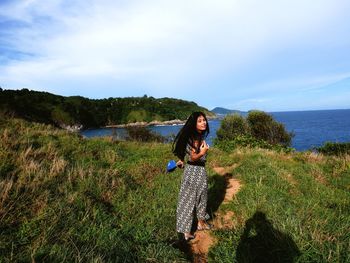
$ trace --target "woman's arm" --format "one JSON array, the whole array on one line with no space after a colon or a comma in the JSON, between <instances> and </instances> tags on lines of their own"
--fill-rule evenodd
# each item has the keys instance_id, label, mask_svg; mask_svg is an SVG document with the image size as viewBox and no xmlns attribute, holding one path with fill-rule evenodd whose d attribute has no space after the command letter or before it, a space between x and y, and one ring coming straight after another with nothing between
<instances>
[{"instance_id":1,"label":"woman's arm","mask_svg":"<svg viewBox=\"0 0 350 263\"><path fill-rule=\"evenodd\" d=\"M196 161L200 159L201 157L205 155L209 148L209 147L205 141L203 141L200 147L200 152L198 153L197 154L194 148L191 149L190 156L192 161Z\"/></svg>"}]
</instances>

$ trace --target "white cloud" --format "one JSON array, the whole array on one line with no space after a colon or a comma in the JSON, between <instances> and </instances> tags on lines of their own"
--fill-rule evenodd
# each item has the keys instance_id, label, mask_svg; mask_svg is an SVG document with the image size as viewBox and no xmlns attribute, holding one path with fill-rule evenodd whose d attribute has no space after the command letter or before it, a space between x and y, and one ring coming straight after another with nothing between
<instances>
[{"instance_id":1,"label":"white cloud","mask_svg":"<svg viewBox=\"0 0 350 263\"><path fill-rule=\"evenodd\" d=\"M259 90L260 93L264 93L287 92L291 90L295 92L302 92L323 89L328 85L342 80L350 77L350 72L342 72L344 73L331 74L313 75L305 77L305 76L296 77L292 78L276 79L275 80L263 83L259 83L258 86L252 87L252 90Z\"/></svg>"},{"instance_id":2,"label":"white cloud","mask_svg":"<svg viewBox=\"0 0 350 263\"><path fill-rule=\"evenodd\" d=\"M318 42L326 41L324 35L329 33L347 4L346 1L321 0L317 4L300 0L290 1L237 1L156 1L77 1L71 2L60 0L48 1L36 0L14 1L0 9L0 17L23 22L25 26L11 28L6 31L9 37L8 41L13 49L34 55L24 60L14 60L0 66L0 80L6 86L13 88L28 86L34 89L45 86L60 93L58 86L69 86L89 82L96 85L103 79L111 86L118 87L120 81L144 85L144 90L160 94L162 89L176 89L182 92L192 89L198 93L203 87L203 83L238 75L260 61L268 59L274 55L292 48L311 46ZM252 93L267 86L272 87L280 83L279 76L267 81L257 79L260 84L250 85ZM135 95L130 88L125 94ZM300 85L297 83L289 83L290 87Z\"/></svg>"}]
</instances>

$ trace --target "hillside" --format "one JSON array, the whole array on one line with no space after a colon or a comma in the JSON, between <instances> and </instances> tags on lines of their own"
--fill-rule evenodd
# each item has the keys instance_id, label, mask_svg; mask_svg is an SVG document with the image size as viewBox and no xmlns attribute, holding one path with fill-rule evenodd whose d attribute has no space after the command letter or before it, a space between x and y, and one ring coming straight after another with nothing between
<instances>
[{"instance_id":1,"label":"hillside","mask_svg":"<svg viewBox=\"0 0 350 263\"><path fill-rule=\"evenodd\" d=\"M235 113L242 115L248 114L247 113L242 111L236 110L232 110L220 107L216 107L210 111L218 115L234 114Z\"/></svg>"},{"instance_id":2,"label":"hillside","mask_svg":"<svg viewBox=\"0 0 350 263\"><path fill-rule=\"evenodd\" d=\"M30 91L26 89L18 90L4 90L0 89L0 111L4 112L10 115L23 118L27 120L43 123L50 124L61 127L70 126L83 126L84 128L123 124L138 122L165 121L177 119L184 120L194 111L203 111L211 118L214 114L193 102L170 98L162 98L158 99L145 96L141 97L113 98L94 100L78 96L68 97L60 96L45 92Z\"/></svg>"},{"instance_id":3,"label":"hillside","mask_svg":"<svg viewBox=\"0 0 350 263\"><path fill-rule=\"evenodd\" d=\"M47 125L0 117L0 253L2 262L184 262L192 260L196 256L179 243L175 228L176 205L182 170L167 174L165 168L168 160L173 158L169 144L122 142L114 142L109 139L84 139L77 135ZM311 153L281 153L257 149L239 149L228 153L211 146L208 158L209 194L208 210L210 214L231 211L230 225L223 229L211 231L217 241L209 250L208 262L294 262L349 262L350 194L350 157L328 157ZM242 187L231 202L223 203L226 179L232 177L240 181ZM226 178L217 173L215 167L227 167Z\"/></svg>"}]
</instances>

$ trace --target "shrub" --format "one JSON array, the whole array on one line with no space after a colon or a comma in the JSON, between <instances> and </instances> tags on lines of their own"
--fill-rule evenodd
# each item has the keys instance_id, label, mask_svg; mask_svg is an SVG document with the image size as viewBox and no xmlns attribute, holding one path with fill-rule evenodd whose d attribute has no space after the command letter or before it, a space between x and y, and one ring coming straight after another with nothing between
<instances>
[{"instance_id":1,"label":"shrub","mask_svg":"<svg viewBox=\"0 0 350 263\"><path fill-rule=\"evenodd\" d=\"M280 152L290 153L294 150L293 148L284 146L280 144L277 144L273 145L263 140L254 138L250 135L239 135L233 140L222 140L214 139L214 142L215 146L224 151L229 152L233 150L237 147L238 147L261 148L274 150Z\"/></svg>"},{"instance_id":2,"label":"shrub","mask_svg":"<svg viewBox=\"0 0 350 263\"><path fill-rule=\"evenodd\" d=\"M222 120L221 125L217 132L217 137L214 142L218 147L229 148L238 146L249 147L256 147L279 150L281 149L290 151L292 149L289 148L293 134L286 131L284 125L275 121L271 115L261 111L251 111L246 118L236 114L227 116ZM228 141L232 141L232 143L228 143ZM230 145L228 147L224 145Z\"/></svg>"},{"instance_id":3,"label":"shrub","mask_svg":"<svg viewBox=\"0 0 350 263\"><path fill-rule=\"evenodd\" d=\"M227 152L231 151L237 147L248 147L252 148L256 147L268 149L272 149L274 147L263 140L259 140L255 138L250 135L239 135L234 138L235 139L227 140L223 140L215 139L214 143L216 147L217 147Z\"/></svg>"},{"instance_id":4,"label":"shrub","mask_svg":"<svg viewBox=\"0 0 350 263\"><path fill-rule=\"evenodd\" d=\"M70 114L64 111L59 107L55 107L52 111L51 113L51 117L53 121L53 122L59 126L66 124L66 125L70 125L74 124L74 121L70 115Z\"/></svg>"},{"instance_id":5,"label":"shrub","mask_svg":"<svg viewBox=\"0 0 350 263\"><path fill-rule=\"evenodd\" d=\"M218 140L234 140L237 136L250 134L250 130L245 118L240 115L236 114L232 114L234 115L228 115L222 120L220 128L217 131L217 136Z\"/></svg>"},{"instance_id":6,"label":"shrub","mask_svg":"<svg viewBox=\"0 0 350 263\"><path fill-rule=\"evenodd\" d=\"M127 134L126 139L132 141L151 142L165 142L165 138L159 134L154 132L153 132L146 127L140 126L128 126L130 127L126 127Z\"/></svg>"},{"instance_id":7,"label":"shrub","mask_svg":"<svg viewBox=\"0 0 350 263\"><path fill-rule=\"evenodd\" d=\"M273 145L277 144L281 144L285 146L290 146L291 140L294 134L286 132L284 125L275 121L272 116L262 111L252 111L248 113L247 121L251 130L251 133L253 137L264 140Z\"/></svg>"},{"instance_id":8,"label":"shrub","mask_svg":"<svg viewBox=\"0 0 350 263\"><path fill-rule=\"evenodd\" d=\"M341 155L350 154L350 142L344 143L338 143L326 142L323 146L314 148L320 153L322 153L328 155L335 155L339 156Z\"/></svg>"}]
</instances>

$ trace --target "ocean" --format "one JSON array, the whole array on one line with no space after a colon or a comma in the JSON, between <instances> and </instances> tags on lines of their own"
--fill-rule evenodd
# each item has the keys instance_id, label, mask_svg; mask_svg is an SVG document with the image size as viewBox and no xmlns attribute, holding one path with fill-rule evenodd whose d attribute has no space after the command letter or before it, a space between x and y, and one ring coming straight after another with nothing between
<instances>
[{"instance_id":1,"label":"ocean","mask_svg":"<svg viewBox=\"0 0 350 263\"><path fill-rule=\"evenodd\" d=\"M276 121L283 123L288 132L293 132L295 135L292 140L292 147L299 151L309 150L315 147L321 146L326 142L350 142L350 109L344 110L328 110L306 111L276 112L270 112ZM99 128L80 131L82 135L87 137L106 136L111 136L115 129L117 136L121 137L125 136L125 130L122 128L112 129L114 128ZM168 136L172 134L176 134L183 125L166 125L164 126L151 126L150 129L164 136ZM216 136L216 131L220 126L221 120L209 120L210 133L206 141L212 146L213 140Z\"/></svg>"}]
</instances>

